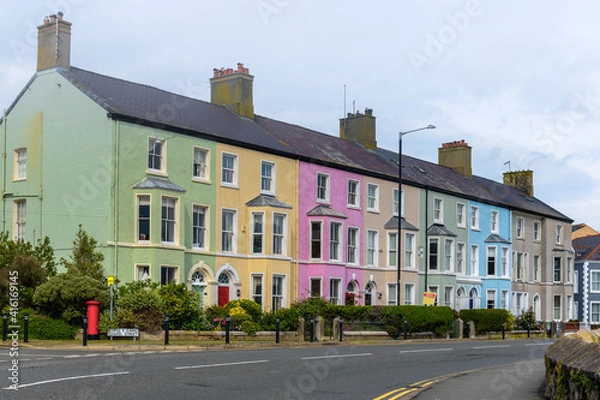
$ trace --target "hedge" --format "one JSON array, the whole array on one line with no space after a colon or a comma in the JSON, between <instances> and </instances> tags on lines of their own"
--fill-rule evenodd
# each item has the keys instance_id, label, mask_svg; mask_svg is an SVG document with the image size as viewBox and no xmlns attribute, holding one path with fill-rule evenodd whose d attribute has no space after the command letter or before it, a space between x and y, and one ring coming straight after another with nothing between
<instances>
[{"instance_id":1,"label":"hedge","mask_svg":"<svg viewBox=\"0 0 600 400\"><path fill-rule=\"evenodd\" d=\"M475 322L475 328L476 334L480 334L493 331L501 331L504 323L504 328L508 331L513 329L514 322L514 318L509 311L502 309L473 309L469 310L461 310L459 313L459 318L466 322L471 321Z\"/></svg>"}]
</instances>

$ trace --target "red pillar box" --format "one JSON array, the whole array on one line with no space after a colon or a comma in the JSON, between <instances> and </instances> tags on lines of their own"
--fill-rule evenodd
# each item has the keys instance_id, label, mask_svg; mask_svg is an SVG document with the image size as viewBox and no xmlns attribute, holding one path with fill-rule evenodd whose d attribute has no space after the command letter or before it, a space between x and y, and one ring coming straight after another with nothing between
<instances>
[{"instance_id":1,"label":"red pillar box","mask_svg":"<svg viewBox=\"0 0 600 400\"><path fill-rule=\"evenodd\" d=\"M86 302L87 308L88 330L88 339L95 340L99 339L98 329L99 309L100 302L95 300L90 300Z\"/></svg>"}]
</instances>

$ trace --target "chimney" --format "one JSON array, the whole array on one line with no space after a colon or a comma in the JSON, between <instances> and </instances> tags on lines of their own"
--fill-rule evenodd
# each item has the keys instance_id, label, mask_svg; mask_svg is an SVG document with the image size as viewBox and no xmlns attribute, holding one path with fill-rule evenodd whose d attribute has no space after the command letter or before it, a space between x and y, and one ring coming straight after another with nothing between
<instances>
[{"instance_id":1,"label":"chimney","mask_svg":"<svg viewBox=\"0 0 600 400\"><path fill-rule=\"evenodd\" d=\"M445 143L438 149L438 163L439 165L451 168L461 173L466 176L471 177L472 175L471 153L472 148L463 140L456 141Z\"/></svg>"},{"instance_id":2,"label":"chimney","mask_svg":"<svg viewBox=\"0 0 600 400\"><path fill-rule=\"evenodd\" d=\"M41 71L58 66L62 66L66 68L70 68L71 34L71 23L64 20L62 11L44 18L43 25L38 27L37 71Z\"/></svg>"},{"instance_id":3,"label":"chimney","mask_svg":"<svg viewBox=\"0 0 600 400\"><path fill-rule=\"evenodd\" d=\"M534 195L533 175L533 171L529 170L522 171L511 171L503 173L503 183L510 186L514 187L529 195L533 197Z\"/></svg>"},{"instance_id":4,"label":"chimney","mask_svg":"<svg viewBox=\"0 0 600 400\"><path fill-rule=\"evenodd\" d=\"M249 74L249 69L244 67L242 63L238 63L236 70L229 68L214 69L214 76L210 79L211 87L211 102L215 104L226 106L239 115L249 118L254 118L253 99L253 76Z\"/></svg>"},{"instance_id":5,"label":"chimney","mask_svg":"<svg viewBox=\"0 0 600 400\"><path fill-rule=\"evenodd\" d=\"M340 138L351 140L360 144L369 149L377 149L376 132L376 119L373 115L373 110L366 107L364 115L357 111L355 114L351 113L348 113L346 118L340 118Z\"/></svg>"}]
</instances>

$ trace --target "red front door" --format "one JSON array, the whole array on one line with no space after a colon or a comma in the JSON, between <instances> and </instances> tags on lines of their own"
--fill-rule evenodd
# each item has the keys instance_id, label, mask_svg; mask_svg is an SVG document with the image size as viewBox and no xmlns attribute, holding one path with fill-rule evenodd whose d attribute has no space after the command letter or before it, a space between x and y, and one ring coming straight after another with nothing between
<instances>
[{"instance_id":1,"label":"red front door","mask_svg":"<svg viewBox=\"0 0 600 400\"><path fill-rule=\"evenodd\" d=\"M229 287L227 286L219 286L218 289L218 306L222 306L226 305L229 301Z\"/></svg>"}]
</instances>

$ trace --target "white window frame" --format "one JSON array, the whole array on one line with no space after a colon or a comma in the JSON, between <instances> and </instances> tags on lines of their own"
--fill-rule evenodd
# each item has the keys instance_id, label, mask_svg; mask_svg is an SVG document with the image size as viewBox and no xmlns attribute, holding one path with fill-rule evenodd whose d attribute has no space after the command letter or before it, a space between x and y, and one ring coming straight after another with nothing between
<instances>
[{"instance_id":1,"label":"white window frame","mask_svg":"<svg viewBox=\"0 0 600 400\"><path fill-rule=\"evenodd\" d=\"M238 188L238 183L239 159L238 155L233 153L227 152L222 152L221 157L221 185L227 187ZM233 165L228 165L231 163Z\"/></svg>"},{"instance_id":2,"label":"white window frame","mask_svg":"<svg viewBox=\"0 0 600 400\"><path fill-rule=\"evenodd\" d=\"M179 198L167 196L161 196L161 243L166 244L173 245L178 243ZM165 216L165 207L167 207L167 213ZM171 216L170 210L172 210L172 214Z\"/></svg>"},{"instance_id":3,"label":"white window frame","mask_svg":"<svg viewBox=\"0 0 600 400\"><path fill-rule=\"evenodd\" d=\"M195 146L193 149L193 167L192 176L194 180L202 181L205 182L209 180L210 172L209 167L210 163L209 158L210 157L209 152L207 149Z\"/></svg>"},{"instance_id":4,"label":"white window frame","mask_svg":"<svg viewBox=\"0 0 600 400\"><path fill-rule=\"evenodd\" d=\"M434 197L433 200L433 217L434 223L444 224L443 202L443 199L438 197Z\"/></svg>"},{"instance_id":5,"label":"white window frame","mask_svg":"<svg viewBox=\"0 0 600 400\"><path fill-rule=\"evenodd\" d=\"M367 211L372 212L379 212L379 185L371 183L367 183Z\"/></svg>"},{"instance_id":6,"label":"white window frame","mask_svg":"<svg viewBox=\"0 0 600 400\"><path fill-rule=\"evenodd\" d=\"M151 279L151 274L150 265L146 264L136 264L135 269L135 281L147 281Z\"/></svg>"},{"instance_id":7,"label":"white window frame","mask_svg":"<svg viewBox=\"0 0 600 400\"><path fill-rule=\"evenodd\" d=\"M486 275L489 276L497 276L498 271L497 254L497 247L493 246L487 246L486 251ZM493 263L493 270L494 270L492 274L490 274L490 261L494 262Z\"/></svg>"},{"instance_id":8,"label":"white window frame","mask_svg":"<svg viewBox=\"0 0 600 400\"><path fill-rule=\"evenodd\" d=\"M166 160L165 156L166 148L166 144L165 140L155 137L148 137L148 149L147 170L151 172L157 172L163 174L166 170ZM156 164L159 164L157 169Z\"/></svg>"},{"instance_id":9,"label":"white window frame","mask_svg":"<svg viewBox=\"0 0 600 400\"><path fill-rule=\"evenodd\" d=\"M261 211L251 212L251 236L250 249L252 254L264 254L265 246L265 213ZM260 248L256 248L255 243L259 244Z\"/></svg>"},{"instance_id":10,"label":"white window frame","mask_svg":"<svg viewBox=\"0 0 600 400\"><path fill-rule=\"evenodd\" d=\"M562 245L563 237L563 226L561 225L556 225L556 244L558 245Z\"/></svg>"},{"instance_id":11,"label":"white window frame","mask_svg":"<svg viewBox=\"0 0 600 400\"><path fill-rule=\"evenodd\" d=\"M523 239L524 237L524 220L522 217L518 217L516 218L515 231L515 235L517 239Z\"/></svg>"},{"instance_id":12,"label":"white window frame","mask_svg":"<svg viewBox=\"0 0 600 400\"><path fill-rule=\"evenodd\" d=\"M590 304L590 323L593 324L600 324L600 301L591 301Z\"/></svg>"},{"instance_id":13,"label":"white window frame","mask_svg":"<svg viewBox=\"0 0 600 400\"><path fill-rule=\"evenodd\" d=\"M261 305L261 308L264 308L264 275L259 273L253 273L250 275L251 293L251 300Z\"/></svg>"},{"instance_id":14,"label":"white window frame","mask_svg":"<svg viewBox=\"0 0 600 400\"><path fill-rule=\"evenodd\" d=\"M534 265L533 266L533 279L534 281L539 282L540 280L540 274L539 276L540 268L540 262L541 258L540 255L534 255L533 260Z\"/></svg>"},{"instance_id":15,"label":"white window frame","mask_svg":"<svg viewBox=\"0 0 600 400\"><path fill-rule=\"evenodd\" d=\"M427 267L429 270L440 271L440 251L441 247L439 238L429 238L427 246L428 246L428 258ZM436 250L437 251L433 252L431 247L434 242L436 245ZM435 257L435 266L433 261Z\"/></svg>"},{"instance_id":16,"label":"white window frame","mask_svg":"<svg viewBox=\"0 0 600 400\"><path fill-rule=\"evenodd\" d=\"M415 303L415 284L411 282L406 282L404 285L404 289L403 304L408 305L414 305Z\"/></svg>"},{"instance_id":17,"label":"white window frame","mask_svg":"<svg viewBox=\"0 0 600 400\"><path fill-rule=\"evenodd\" d=\"M148 194L138 194L136 197L136 237L138 243L146 243L150 242L151 237L152 223L152 215L151 196ZM148 227L147 233L145 232L141 232L140 225L143 221L147 221ZM141 217L140 208L140 207L147 206L148 210L147 216ZM147 200L147 204L141 204L146 202Z\"/></svg>"},{"instance_id":18,"label":"white window frame","mask_svg":"<svg viewBox=\"0 0 600 400\"><path fill-rule=\"evenodd\" d=\"M276 311L280 308L285 308L287 305L287 276L282 274L273 274L271 280L271 310ZM279 285L275 285L276 280L281 283ZM276 290L280 287L281 291L280 293Z\"/></svg>"},{"instance_id":19,"label":"white window frame","mask_svg":"<svg viewBox=\"0 0 600 400\"><path fill-rule=\"evenodd\" d=\"M261 193L269 195L276 195L276 165L274 162L266 161L261 161L261 174L260 189Z\"/></svg>"},{"instance_id":20,"label":"white window frame","mask_svg":"<svg viewBox=\"0 0 600 400\"><path fill-rule=\"evenodd\" d=\"M465 260L467 259L465 256L466 244L462 242L457 242L456 247L456 271L458 274L465 275Z\"/></svg>"},{"instance_id":21,"label":"white window frame","mask_svg":"<svg viewBox=\"0 0 600 400\"><path fill-rule=\"evenodd\" d=\"M405 194L404 190L401 191L401 197L399 200L398 195L399 191L398 188L394 188L393 191L392 198L393 210L393 214L394 216L398 216L398 209L401 208L400 212L400 216L403 217L404 216L405 202L404 200Z\"/></svg>"},{"instance_id":22,"label":"white window frame","mask_svg":"<svg viewBox=\"0 0 600 400\"><path fill-rule=\"evenodd\" d=\"M237 219L238 217L237 210L224 208L221 211L220 226L221 240L220 248L222 252L229 253L237 253ZM224 227L224 219L227 214L227 216L231 215L231 227ZM226 243L229 243L229 246L226 246ZM227 236L227 240L223 239Z\"/></svg>"},{"instance_id":23,"label":"white window frame","mask_svg":"<svg viewBox=\"0 0 600 400\"><path fill-rule=\"evenodd\" d=\"M379 247L378 240L378 231L369 229L367 232L367 258L366 262L367 266L374 267L378 266L378 245Z\"/></svg>"},{"instance_id":24,"label":"white window frame","mask_svg":"<svg viewBox=\"0 0 600 400\"><path fill-rule=\"evenodd\" d=\"M479 207L475 206L471 206L470 209L470 216L469 214L470 221L470 225L471 229L475 230L479 230Z\"/></svg>"},{"instance_id":25,"label":"white window frame","mask_svg":"<svg viewBox=\"0 0 600 400\"><path fill-rule=\"evenodd\" d=\"M427 291L435 294L434 306L437 306L439 303L439 286L437 285L429 285Z\"/></svg>"},{"instance_id":26,"label":"white window frame","mask_svg":"<svg viewBox=\"0 0 600 400\"><path fill-rule=\"evenodd\" d=\"M14 239L17 240L26 241L26 232L27 210L27 204L26 199L18 199L13 202L14 215L13 222L14 220L13 233Z\"/></svg>"},{"instance_id":27,"label":"white window frame","mask_svg":"<svg viewBox=\"0 0 600 400\"><path fill-rule=\"evenodd\" d=\"M27 179L27 148L19 148L14 150L14 172L13 176L15 181L18 181Z\"/></svg>"},{"instance_id":28,"label":"white window frame","mask_svg":"<svg viewBox=\"0 0 600 400\"><path fill-rule=\"evenodd\" d=\"M590 292L593 293L600 293L600 270L590 270Z\"/></svg>"},{"instance_id":29,"label":"white window frame","mask_svg":"<svg viewBox=\"0 0 600 400\"><path fill-rule=\"evenodd\" d=\"M347 206L351 208L360 208L360 181L353 179L348 179L348 187L347 202L348 202Z\"/></svg>"},{"instance_id":30,"label":"white window frame","mask_svg":"<svg viewBox=\"0 0 600 400\"><path fill-rule=\"evenodd\" d=\"M397 267L398 251L398 247L397 232L388 232L387 239L387 250L388 248L387 265L389 267Z\"/></svg>"},{"instance_id":31,"label":"white window frame","mask_svg":"<svg viewBox=\"0 0 600 400\"><path fill-rule=\"evenodd\" d=\"M325 173L317 173L316 181L316 185L317 189L316 196L317 202L321 202L330 203L330 175Z\"/></svg>"},{"instance_id":32,"label":"white window frame","mask_svg":"<svg viewBox=\"0 0 600 400\"><path fill-rule=\"evenodd\" d=\"M283 213L273 213L272 232L273 232L272 243L272 254L280 256L287 256L287 214ZM277 229L280 224L281 231L280 233ZM280 218L280 222L276 221Z\"/></svg>"},{"instance_id":33,"label":"white window frame","mask_svg":"<svg viewBox=\"0 0 600 400\"><path fill-rule=\"evenodd\" d=\"M477 245L471 245L469 269L469 275L472 276L479 276L479 246Z\"/></svg>"},{"instance_id":34,"label":"white window frame","mask_svg":"<svg viewBox=\"0 0 600 400\"><path fill-rule=\"evenodd\" d=\"M563 275L562 266L562 258L560 257L553 257L553 261L552 265L553 269L552 268L553 274L553 282L562 282ZM557 277L557 271L558 273L558 280ZM557 263L558 260L558 264ZM558 265L558 269L557 268Z\"/></svg>"},{"instance_id":35,"label":"white window frame","mask_svg":"<svg viewBox=\"0 0 600 400\"><path fill-rule=\"evenodd\" d=\"M198 249L203 250L207 249L207 227L208 207L203 205L194 204L192 208L192 249ZM202 221L196 217L201 215L204 217Z\"/></svg>"},{"instance_id":36,"label":"white window frame","mask_svg":"<svg viewBox=\"0 0 600 400\"><path fill-rule=\"evenodd\" d=\"M510 310L509 303L509 291L507 290L502 290L501 293L501 308L506 310Z\"/></svg>"},{"instance_id":37,"label":"white window frame","mask_svg":"<svg viewBox=\"0 0 600 400\"><path fill-rule=\"evenodd\" d=\"M465 228L466 226L466 220L465 211L466 207L464 203L458 203L456 204L457 208L457 212L456 217L457 223L457 227L461 228Z\"/></svg>"},{"instance_id":38,"label":"white window frame","mask_svg":"<svg viewBox=\"0 0 600 400\"><path fill-rule=\"evenodd\" d=\"M310 221L310 239L311 237L310 246L310 259L314 260L318 260L322 259L323 255L323 221ZM318 248L319 252L318 257L315 257L313 250L317 244L318 242ZM313 235L316 231L312 228L316 226L318 225L319 229L318 230L319 236L318 238Z\"/></svg>"},{"instance_id":39,"label":"white window frame","mask_svg":"<svg viewBox=\"0 0 600 400\"><path fill-rule=\"evenodd\" d=\"M444 239L444 272L454 272L454 259L455 255L454 240L450 239Z\"/></svg>"},{"instance_id":40,"label":"white window frame","mask_svg":"<svg viewBox=\"0 0 600 400\"><path fill-rule=\"evenodd\" d=\"M319 276L311 276L313 277L309 277L309 296L313 298L316 297L322 297L323 294L322 285L323 278ZM313 290L313 282L318 282L319 287L318 296L316 296L314 291Z\"/></svg>"},{"instance_id":41,"label":"white window frame","mask_svg":"<svg viewBox=\"0 0 600 400\"><path fill-rule=\"evenodd\" d=\"M387 283L387 305L390 306L394 306L396 305L397 297L397 291L396 293L397 288L397 284L395 283Z\"/></svg>"},{"instance_id":42,"label":"white window frame","mask_svg":"<svg viewBox=\"0 0 600 400\"><path fill-rule=\"evenodd\" d=\"M343 227L342 223L335 221L330 221L329 244L329 257L330 261L335 261L342 262L342 250L343 246L342 231Z\"/></svg>"},{"instance_id":43,"label":"white window frame","mask_svg":"<svg viewBox=\"0 0 600 400\"><path fill-rule=\"evenodd\" d=\"M497 303L496 294L496 290L494 289L487 289L486 292L486 308L489 309L496 309L496 301Z\"/></svg>"},{"instance_id":44,"label":"white window frame","mask_svg":"<svg viewBox=\"0 0 600 400\"><path fill-rule=\"evenodd\" d=\"M537 242L541 241L541 222L539 221L534 221L533 224L533 240Z\"/></svg>"},{"instance_id":45,"label":"white window frame","mask_svg":"<svg viewBox=\"0 0 600 400\"><path fill-rule=\"evenodd\" d=\"M348 227L347 234L347 263L351 265L357 265L359 262L359 243L360 231L358 227Z\"/></svg>"},{"instance_id":46,"label":"white window frame","mask_svg":"<svg viewBox=\"0 0 600 400\"><path fill-rule=\"evenodd\" d=\"M416 235L410 232L406 232L404 236L405 236L404 247L404 268L416 268Z\"/></svg>"},{"instance_id":47,"label":"white window frame","mask_svg":"<svg viewBox=\"0 0 600 400\"><path fill-rule=\"evenodd\" d=\"M503 277L508 277L509 275L510 268L509 264L510 254L510 249L507 247L502 247L501 250L501 268L502 268L501 272Z\"/></svg>"},{"instance_id":48,"label":"white window frame","mask_svg":"<svg viewBox=\"0 0 600 400\"><path fill-rule=\"evenodd\" d=\"M490 227L491 233L498 234L499 232L499 227L500 223L499 218L499 212L496 210L491 210L490 213Z\"/></svg>"},{"instance_id":49,"label":"white window frame","mask_svg":"<svg viewBox=\"0 0 600 400\"><path fill-rule=\"evenodd\" d=\"M329 303L336 305L342 305L342 278L329 278ZM337 292L338 293L332 293Z\"/></svg>"},{"instance_id":50,"label":"white window frame","mask_svg":"<svg viewBox=\"0 0 600 400\"><path fill-rule=\"evenodd\" d=\"M450 307L454 306L453 305L454 299L454 287L452 286L444 286L444 305Z\"/></svg>"},{"instance_id":51,"label":"white window frame","mask_svg":"<svg viewBox=\"0 0 600 400\"><path fill-rule=\"evenodd\" d=\"M553 300L552 304L553 304L552 308L553 312L552 317L553 315L553 320L557 321L561 321L563 312L562 307L562 295L555 295L557 294L553 295ZM559 304L557 308L556 301L558 299L559 299ZM557 310L558 312L558 317L557 314Z\"/></svg>"},{"instance_id":52,"label":"white window frame","mask_svg":"<svg viewBox=\"0 0 600 400\"><path fill-rule=\"evenodd\" d=\"M168 265L161 265L160 268L160 282L161 286L162 286L166 284L175 284L180 281L179 280L179 268L178 266ZM169 272L168 281L164 283L163 276L163 270L167 270L172 272ZM170 276L173 275L172 277Z\"/></svg>"}]
</instances>

